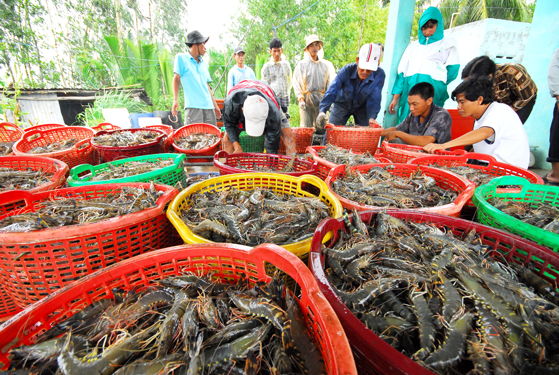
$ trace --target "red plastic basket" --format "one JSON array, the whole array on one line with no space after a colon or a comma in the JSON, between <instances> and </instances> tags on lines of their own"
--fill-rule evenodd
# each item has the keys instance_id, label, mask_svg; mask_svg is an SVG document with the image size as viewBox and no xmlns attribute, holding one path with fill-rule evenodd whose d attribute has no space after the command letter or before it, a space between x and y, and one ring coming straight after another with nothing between
<instances>
[{"instance_id":1,"label":"red plastic basket","mask_svg":"<svg viewBox=\"0 0 559 375\"><path fill-rule=\"evenodd\" d=\"M242 246L227 244L198 244L180 246L164 249L123 261L106 269L87 276L39 302L14 317L0 329L0 345L3 349L0 353L0 360L5 369L10 362L7 351L11 348L20 345L28 345L36 341L37 336L90 304L103 298L114 298L112 291L115 287L128 291L136 287L142 289L163 278L191 272L198 274L206 274L212 272L213 278L222 282L235 282L246 277L254 285L257 281L268 282L272 279L267 273L266 264L270 264L280 269L294 280L300 287L300 295L298 301L303 313L308 330L323 355L328 375L356 375L357 373L349 343L338 318L319 290L317 284L308 268L296 256L277 246L269 244L262 245L253 249Z\"/></svg>"},{"instance_id":2,"label":"red plastic basket","mask_svg":"<svg viewBox=\"0 0 559 375\"><path fill-rule=\"evenodd\" d=\"M25 133L22 138L14 144L13 150L16 155L23 156L38 156L52 158L60 160L66 163L70 169L81 164L86 164L97 165L99 162L99 155L90 143L91 137L95 134L92 129L84 127L76 127L65 126L44 130L38 130ZM27 152L35 147L46 146L55 142L72 139L73 138L78 141L72 148L54 152L41 154L28 154Z\"/></svg>"},{"instance_id":3,"label":"red plastic basket","mask_svg":"<svg viewBox=\"0 0 559 375\"><path fill-rule=\"evenodd\" d=\"M96 133L94 138L92 138L91 143L95 149L97 149L105 162L138 156L162 153L164 152L164 147L167 136L164 131L155 129L136 128L134 129L123 129L107 131L100 131ZM95 137L107 134L112 134L120 132L148 132L155 132L160 134L154 141L147 143L134 146L128 146L118 147L100 145L95 143Z\"/></svg>"},{"instance_id":4,"label":"red plastic basket","mask_svg":"<svg viewBox=\"0 0 559 375\"><path fill-rule=\"evenodd\" d=\"M429 156L429 154L421 152L423 148L419 146L406 145L398 144L392 144L384 141L381 146L380 154L382 152L382 156L387 158L395 163L406 163L411 160L420 157ZM434 155L443 155L448 156L463 155L468 153L463 150L445 151L447 150L437 150Z\"/></svg>"},{"instance_id":5,"label":"red plastic basket","mask_svg":"<svg viewBox=\"0 0 559 375\"><path fill-rule=\"evenodd\" d=\"M297 127L291 128L293 132L295 137L296 147L296 154L304 154L308 146L311 146L313 138L314 128ZM286 154L286 150L285 145L282 138L280 141L280 145L278 153L281 154Z\"/></svg>"},{"instance_id":6,"label":"red plastic basket","mask_svg":"<svg viewBox=\"0 0 559 375\"><path fill-rule=\"evenodd\" d=\"M420 208L412 210L451 216L459 216L461 209L472 196L476 186L471 182L451 172L435 168L424 166L416 166L408 164L373 164L371 165L363 165L351 167L351 171L358 171L362 173L366 173L373 167L381 167L394 166L386 170L396 176L407 178L419 169L424 175L434 178L438 187L445 189L453 190L459 193L456 199L450 204L440 206ZM367 211L369 210L378 211L384 208L360 204L338 195L331 186L338 176L345 174L345 165L340 165L331 171L325 182L328 187L332 192L340 201L343 207L349 210L356 209L359 211Z\"/></svg>"},{"instance_id":7,"label":"red plastic basket","mask_svg":"<svg viewBox=\"0 0 559 375\"><path fill-rule=\"evenodd\" d=\"M118 130L122 128L120 127L107 122L103 122L105 123L100 123L100 124L94 127L91 128L96 132L104 130L108 131L113 130Z\"/></svg>"},{"instance_id":8,"label":"red plastic basket","mask_svg":"<svg viewBox=\"0 0 559 375\"><path fill-rule=\"evenodd\" d=\"M0 122L0 143L15 142L22 138L24 131L14 124L7 122ZM13 153L9 153L9 155Z\"/></svg>"},{"instance_id":9,"label":"red plastic basket","mask_svg":"<svg viewBox=\"0 0 559 375\"><path fill-rule=\"evenodd\" d=\"M172 245L178 237L174 228L166 218L165 207L179 192L168 185L155 185L156 189L165 192L157 200L156 207L94 223L52 228L25 233L0 233L0 280L3 286L20 307L24 307L41 299L67 284L96 270L124 259L149 251ZM32 211L37 204L43 201L70 198L90 199L103 197L114 192L119 193L124 186L150 188L150 183L128 183L75 187L36 193L31 193L24 191L15 191L9 196L0 196L0 205L21 201L24 201L24 207L1 216L0 219L23 212Z\"/></svg>"},{"instance_id":10,"label":"red plastic basket","mask_svg":"<svg viewBox=\"0 0 559 375\"><path fill-rule=\"evenodd\" d=\"M369 153L374 154L377 149L381 133L383 129L378 127L362 127L350 128L343 126L335 126L331 124L326 124L326 131L327 143L350 150L356 153L363 153L368 151Z\"/></svg>"},{"instance_id":11,"label":"red plastic basket","mask_svg":"<svg viewBox=\"0 0 559 375\"><path fill-rule=\"evenodd\" d=\"M213 156L220 149L222 134L221 130L210 124L200 123L198 124L194 124L186 125L175 131L172 137L173 141L172 145L176 152L183 153L189 156L188 162L194 163L197 162L207 162L207 159L193 159L192 156ZM188 136L197 133L216 134L219 138L217 142L210 146L199 150L191 150L183 149L177 146L174 141L177 139Z\"/></svg>"},{"instance_id":12,"label":"red plastic basket","mask_svg":"<svg viewBox=\"0 0 559 375\"><path fill-rule=\"evenodd\" d=\"M524 178L534 184L543 184L544 182L542 178L534 172L505 163L499 162L490 155L477 153L468 153L464 155L449 156L437 155L430 155L410 160L408 164L418 165L455 167L456 166L465 166L479 170L483 173L497 177L505 175L512 175ZM506 189L502 188L497 190L499 193L514 192L520 192L522 189ZM485 167L484 165L471 164L470 160L476 160L488 163ZM471 199L465 205L470 208L475 207Z\"/></svg>"},{"instance_id":13,"label":"red plastic basket","mask_svg":"<svg viewBox=\"0 0 559 375\"><path fill-rule=\"evenodd\" d=\"M45 130L63 127L67 127L68 126L64 124L48 123L50 124L45 124L35 125L24 129L25 134L26 133L39 130Z\"/></svg>"},{"instance_id":14,"label":"red plastic basket","mask_svg":"<svg viewBox=\"0 0 559 375\"><path fill-rule=\"evenodd\" d=\"M169 125L149 125L144 127L144 128L161 130L165 132L167 136L167 138L164 145L165 152L173 152L173 140L172 136L174 131L173 127Z\"/></svg>"},{"instance_id":15,"label":"red plastic basket","mask_svg":"<svg viewBox=\"0 0 559 375\"><path fill-rule=\"evenodd\" d=\"M0 288L0 321L1 323L22 310L9 295L3 288Z\"/></svg>"},{"instance_id":16,"label":"red plastic basket","mask_svg":"<svg viewBox=\"0 0 559 375\"><path fill-rule=\"evenodd\" d=\"M269 154L263 153L243 153L229 154L225 151L219 151L214 156L213 164L219 169L220 175L225 175L238 173L257 172L263 173L260 171L256 171L254 167L260 167L278 170L274 172L264 172L267 173L275 173L293 176L301 176L305 174L315 175L317 171L317 163L304 159L296 158L293 164L293 168L292 172L280 172L290 161L292 157L284 155ZM244 169L248 166L254 169ZM225 159L223 162L220 161L221 157Z\"/></svg>"},{"instance_id":17,"label":"red plastic basket","mask_svg":"<svg viewBox=\"0 0 559 375\"><path fill-rule=\"evenodd\" d=\"M27 191L31 193L36 193L55 189L63 184L66 178L66 174L69 170L68 166L63 162L59 160L41 157L31 156L5 156L0 158L0 167L6 167L18 170L32 170L34 171L41 170L46 173L52 174L50 181ZM11 203L7 205L0 205L0 215L6 214L6 213L20 207ZM11 195L15 191L4 191L0 193L0 202L4 196Z\"/></svg>"},{"instance_id":18,"label":"red plastic basket","mask_svg":"<svg viewBox=\"0 0 559 375\"><path fill-rule=\"evenodd\" d=\"M314 276L320 288L339 318L349 339L353 352L359 374L414 375L433 375L433 373L393 348L369 329L348 309L330 286L324 273L325 258L321 252L322 239L329 233L333 235L333 242L339 237L341 231L347 231L345 225L341 219L334 219L330 218L322 221L317 228L312 242L309 260L309 267ZM481 237L483 244L494 247L493 255L496 259L524 264L530 261L536 264L537 274L554 284L559 276L559 257L548 249L515 235L483 225L460 219L424 213L400 210L394 210L386 212L396 218L409 220L420 223L431 223L440 227L445 226L449 227L455 235L460 236L474 229ZM377 213L371 212L362 212L361 217L365 223L370 223Z\"/></svg>"},{"instance_id":19,"label":"red plastic basket","mask_svg":"<svg viewBox=\"0 0 559 375\"><path fill-rule=\"evenodd\" d=\"M318 162L318 167L316 175L323 180L327 180L326 179L331 170L337 167L342 164L336 164L319 156L318 153L321 150L326 148L326 146L308 146L306 152L312 155L314 161ZM379 156L379 154L375 154L373 157L381 163L392 163L389 159Z\"/></svg>"}]
</instances>

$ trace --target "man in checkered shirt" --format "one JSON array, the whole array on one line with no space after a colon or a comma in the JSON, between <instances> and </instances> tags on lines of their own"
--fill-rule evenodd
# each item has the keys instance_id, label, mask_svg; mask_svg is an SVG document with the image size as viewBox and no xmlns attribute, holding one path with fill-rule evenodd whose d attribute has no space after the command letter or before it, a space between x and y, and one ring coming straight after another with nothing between
<instances>
[{"instance_id":1,"label":"man in checkered shirt","mask_svg":"<svg viewBox=\"0 0 559 375\"><path fill-rule=\"evenodd\" d=\"M292 71L289 62L281 59L283 51L281 39L273 38L270 42L269 46L270 50L271 58L263 67L261 71L261 79L267 83L268 83L275 93L281 108L289 119L288 111L290 95L292 75Z\"/></svg>"}]
</instances>

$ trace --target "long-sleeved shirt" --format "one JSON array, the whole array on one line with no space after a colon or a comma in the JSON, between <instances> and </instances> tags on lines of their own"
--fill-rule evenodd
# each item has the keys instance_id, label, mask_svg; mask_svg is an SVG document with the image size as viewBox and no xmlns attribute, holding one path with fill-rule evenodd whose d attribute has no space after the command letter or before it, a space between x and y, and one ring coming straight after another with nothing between
<instances>
[{"instance_id":1,"label":"long-sleeved shirt","mask_svg":"<svg viewBox=\"0 0 559 375\"><path fill-rule=\"evenodd\" d=\"M324 94L336 76L335 69L331 62L323 59L313 60L310 56L306 56L303 60L298 63L293 74L293 87L297 100L304 99L307 106L312 107L318 107Z\"/></svg>"},{"instance_id":2,"label":"long-sleeved shirt","mask_svg":"<svg viewBox=\"0 0 559 375\"><path fill-rule=\"evenodd\" d=\"M548 83L550 90L551 96L555 97L559 96L559 47L553 54L551 59L548 71Z\"/></svg>"},{"instance_id":3,"label":"long-sleeved shirt","mask_svg":"<svg viewBox=\"0 0 559 375\"><path fill-rule=\"evenodd\" d=\"M279 101L282 102L281 106L288 106L290 94L292 78L292 72L291 67L288 61L283 61L275 62L272 57L268 62L265 63L261 71L261 79L266 82L273 90Z\"/></svg>"},{"instance_id":4,"label":"long-sleeved shirt","mask_svg":"<svg viewBox=\"0 0 559 375\"><path fill-rule=\"evenodd\" d=\"M376 119L380 109L381 97L381 93L385 78L385 74L381 67L371 73L362 83L357 73L357 64L353 63L345 66L339 71L335 79L326 92L320 104L320 112L327 112L332 104L342 107L348 111L355 112L366 106L367 119Z\"/></svg>"},{"instance_id":5,"label":"long-sleeved shirt","mask_svg":"<svg viewBox=\"0 0 559 375\"><path fill-rule=\"evenodd\" d=\"M228 74L228 81L227 90L228 92L237 84L243 80L250 79L255 80L256 78L255 74L252 68L246 66L241 69L236 65L232 68L231 68Z\"/></svg>"},{"instance_id":6,"label":"long-sleeved shirt","mask_svg":"<svg viewBox=\"0 0 559 375\"><path fill-rule=\"evenodd\" d=\"M268 116L266 120L264 131L265 139L265 148L268 153L277 154L280 145L282 112L272 99L257 89L249 88L242 88L240 89L234 89L226 98L224 102L223 113L223 119L225 127L231 143L239 142L239 125L245 130L245 117L242 109L246 98L250 95L258 95L264 97L268 103L269 107Z\"/></svg>"}]
</instances>

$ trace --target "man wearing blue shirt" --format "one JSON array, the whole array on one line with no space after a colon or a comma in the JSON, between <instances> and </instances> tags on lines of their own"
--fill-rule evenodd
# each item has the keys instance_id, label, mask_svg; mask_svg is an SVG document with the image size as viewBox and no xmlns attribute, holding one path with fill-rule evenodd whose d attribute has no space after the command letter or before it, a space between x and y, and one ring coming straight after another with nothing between
<instances>
[{"instance_id":1,"label":"man wearing blue shirt","mask_svg":"<svg viewBox=\"0 0 559 375\"><path fill-rule=\"evenodd\" d=\"M189 52L177 54L175 58L173 86L174 100L172 108L172 114L176 117L179 106L178 97L180 84L182 83L185 103L185 124L202 123L207 123L216 126L216 119L221 118L221 113L211 91L209 84L211 80L207 64L203 62L202 57L206 51L205 43L208 41L209 37L205 37L199 32L195 30L188 34L186 44L189 48Z\"/></svg>"},{"instance_id":2,"label":"man wearing blue shirt","mask_svg":"<svg viewBox=\"0 0 559 375\"><path fill-rule=\"evenodd\" d=\"M231 91L232 88L240 82L244 80L256 80L255 74L252 68L244 65L245 59L245 50L241 47L236 47L234 50L234 57L236 61L236 65L229 71L228 75L228 79L227 92Z\"/></svg>"},{"instance_id":3,"label":"man wearing blue shirt","mask_svg":"<svg viewBox=\"0 0 559 375\"><path fill-rule=\"evenodd\" d=\"M344 66L338 73L332 84L326 92L320 104L320 111L316 122L320 129L324 129L327 119L326 112L333 106L330 118L330 123L336 125L345 125L352 114L356 124L362 126L368 126L374 124L378 124L375 120L380 109L381 93L385 78L385 73L379 66L381 47L374 43L368 43L361 48L355 63Z\"/></svg>"}]
</instances>

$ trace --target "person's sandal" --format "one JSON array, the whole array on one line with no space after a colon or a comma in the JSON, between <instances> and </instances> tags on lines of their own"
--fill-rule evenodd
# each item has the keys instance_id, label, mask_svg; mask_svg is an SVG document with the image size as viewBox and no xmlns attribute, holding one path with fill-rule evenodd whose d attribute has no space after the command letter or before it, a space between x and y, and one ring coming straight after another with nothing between
<instances>
[{"instance_id":1,"label":"person's sandal","mask_svg":"<svg viewBox=\"0 0 559 375\"><path fill-rule=\"evenodd\" d=\"M543 180L545 185L555 186L559 186L559 182L549 180L547 177L547 175L546 175L542 177Z\"/></svg>"}]
</instances>

